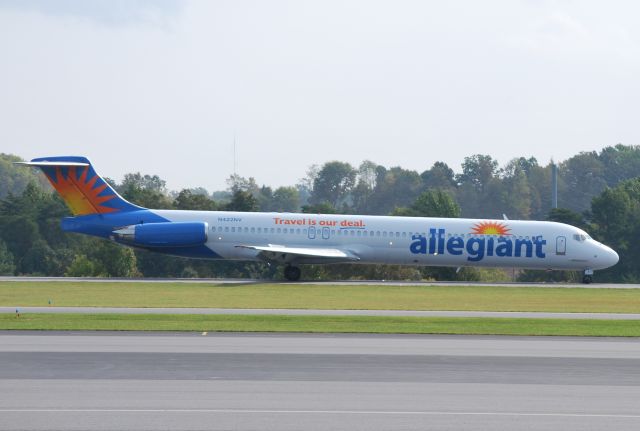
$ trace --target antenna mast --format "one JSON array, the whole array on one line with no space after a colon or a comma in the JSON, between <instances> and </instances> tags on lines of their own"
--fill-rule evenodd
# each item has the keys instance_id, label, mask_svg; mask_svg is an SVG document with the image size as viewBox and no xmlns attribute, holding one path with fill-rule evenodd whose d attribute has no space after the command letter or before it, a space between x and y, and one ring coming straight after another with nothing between
<instances>
[{"instance_id":1,"label":"antenna mast","mask_svg":"<svg viewBox=\"0 0 640 431\"><path fill-rule=\"evenodd\" d=\"M233 173L234 177L235 177L237 173L237 169L236 150L236 133L234 129L233 146Z\"/></svg>"}]
</instances>

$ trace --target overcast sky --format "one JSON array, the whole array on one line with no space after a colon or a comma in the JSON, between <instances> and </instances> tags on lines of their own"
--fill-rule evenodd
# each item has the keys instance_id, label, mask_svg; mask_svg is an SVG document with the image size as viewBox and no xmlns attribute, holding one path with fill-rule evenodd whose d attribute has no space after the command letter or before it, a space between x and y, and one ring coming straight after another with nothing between
<instances>
[{"instance_id":1,"label":"overcast sky","mask_svg":"<svg viewBox=\"0 0 640 431\"><path fill-rule=\"evenodd\" d=\"M28 158L50 155L87 155L101 174L120 180L126 172L158 173L172 189L201 186L211 190L224 189L233 168L234 133L237 141L237 172L270 186L291 185L304 176L309 166L332 160L348 161L356 166L365 158L388 167L397 165L422 172L440 159L459 172L464 155L489 154L503 163L516 156L535 156L542 163L615 144L640 144L640 3L633 1L371 1L268 1L0 0L0 151Z\"/></svg>"}]
</instances>

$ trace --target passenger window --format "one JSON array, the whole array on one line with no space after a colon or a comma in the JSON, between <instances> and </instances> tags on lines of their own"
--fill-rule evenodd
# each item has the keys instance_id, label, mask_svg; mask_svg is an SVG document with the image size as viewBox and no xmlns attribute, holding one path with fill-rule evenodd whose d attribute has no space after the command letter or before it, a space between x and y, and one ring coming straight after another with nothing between
<instances>
[{"instance_id":1,"label":"passenger window","mask_svg":"<svg viewBox=\"0 0 640 431\"><path fill-rule=\"evenodd\" d=\"M257 230L258 233L262 233L262 228L260 227L258 227Z\"/></svg>"},{"instance_id":2,"label":"passenger window","mask_svg":"<svg viewBox=\"0 0 640 431\"><path fill-rule=\"evenodd\" d=\"M218 227L218 232L222 232L223 231L223 227L221 226Z\"/></svg>"},{"instance_id":3,"label":"passenger window","mask_svg":"<svg viewBox=\"0 0 640 431\"><path fill-rule=\"evenodd\" d=\"M355 231L352 230L351 232L351 236L355 236Z\"/></svg>"},{"instance_id":4,"label":"passenger window","mask_svg":"<svg viewBox=\"0 0 640 431\"><path fill-rule=\"evenodd\" d=\"M362 233L361 231L357 231L357 236L360 237Z\"/></svg>"},{"instance_id":5,"label":"passenger window","mask_svg":"<svg viewBox=\"0 0 640 431\"><path fill-rule=\"evenodd\" d=\"M251 227L251 233L255 233L255 227Z\"/></svg>"},{"instance_id":6,"label":"passenger window","mask_svg":"<svg viewBox=\"0 0 640 431\"><path fill-rule=\"evenodd\" d=\"M225 232L229 232L229 227L227 227L229 226L225 227Z\"/></svg>"},{"instance_id":7,"label":"passenger window","mask_svg":"<svg viewBox=\"0 0 640 431\"><path fill-rule=\"evenodd\" d=\"M383 237L387 237L387 232L385 231L383 231L382 234Z\"/></svg>"},{"instance_id":8,"label":"passenger window","mask_svg":"<svg viewBox=\"0 0 640 431\"><path fill-rule=\"evenodd\" d=\"M234 233L235 233L236 229L235 227L231 227L231 232Z\"/></svg>"},{"instance_id":9,"label":"passenger window","mask_svg":"<svg viewBox=\"0 0 640 431\"><path fill-rule=\"evenodd\" d=\"M280 234L282 230L280 229L282 228L277 228L277 233Z\"/></svg>"},{"instance_id":10,"label":"passenger window","mask_svg":"<svg viewBox=\"0 0 640 431\"><path fill-rule=\"evenodd\" d=\"M275 228L271 228L270 230L271 234L274 234L275 230Z\"/></svg>"}]
</instances>

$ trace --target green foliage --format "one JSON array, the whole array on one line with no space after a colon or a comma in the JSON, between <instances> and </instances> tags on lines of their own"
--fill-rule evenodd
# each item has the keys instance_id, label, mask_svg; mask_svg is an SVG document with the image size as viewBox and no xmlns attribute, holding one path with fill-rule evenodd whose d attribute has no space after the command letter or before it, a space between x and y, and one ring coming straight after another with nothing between
<instances>
[{"instance_id":1,"label":"green foliage","mask_svg":"<svg viewBox=\"0 0 640 431\"><path fill-rule=\"evenodd\" d=\"M288 212L296 212L300 210L300 197L298 189L294 187L280 187L273 192L273 197L268 209L265 211Z\"/></svg>"},{"instance_id":2,"label":"green foliage","mask_svg":"<svg viewBox=\"0 0 640 431\"><path fill-rule=\"evenodd\" d=\"M617 251L620 257L619 263L613 267L601 272L599 276L613 281L640 282L640 241L637 240L640 236L640 177L630 180L624 181L614 188L606 190L601 194L593 199L592 206L592 222L595 226L594 234L597 238Z\"/></svg>"},{"instance_id":3,"label":"green foliage","mask_svg":"<svg viewBox=\"0 0 640 431\"><path fill-rule=\"evenodd\" d=\"M24 160L16 156L0 153L0 200L10 195L20 195L24 191L28 184L32 183L44 188L48 188L49 186L47 181L39 171L33 169L29 169L22 166L15 165L14 162L19 162Z\"/></svg>"},{"instance_id":4,"label":"green foliage","mask_svg":"<svg viewBox=\"0 0 640 431\"><path fill-rule=\"evenodd\" d=\"M424 186L429 189L435 188L438 189L454 191L456 189L457 185L454 172L445 162L435 162L431 169L425 171L420 175Z\"/></svg>"},{"instance_id":5,"label":"green foliage","mask_svg":"<svg viewBox=\"0 0 640 431\"><path fill-rule=\"evenodd\" d=\"M309 200L311 204L315 204L327 202L336 207L341 206L347 198L349 193L355 184L357 173L355 169L348 163L336 161L332 161L325 164L319 171L313 182L313 190Z\"/></svg>"},{"instance_id":6,"label":"green foliage","mask_svg":"<svg viewBox=\"0 0 640 431\"><path fill-rule=\"evenodd\" d=\"M562 163L559 167L559 176L562 181L562 185L559 189L558 199L562 206L578 212L583 212L589 209L590 201L592 197L601 193L607 185L604 175L604 165L600 160L596 152L583 152Z\"/></svg>"},{"instance_id":7,"label":"green foliage","mask_svg":"<svg viewBox=\"0 0 640 431\"><path fill-rule=\"evenodd\" d=\"M99 265L95 262L91 260L85 255L76 255L71 264L67 269L64 275L70 277L91 277L104 276L105 274L101 273L100 270Z\"/></svg>"},{"instance_id":8,"label":"green foliage","mask_svg":"<svg viewBox=\"0 0 640 431\"><path fill-rule=\"evenodd\" d=\"M193 210L214 211L218 209L216 203L205 194L199 193L194 193L193 190L188 189L184 189L179 192L174 201L175 208L181 210Z\"/></svg>"},{"instance_id":9,"label":"green foliage","mask_svg":"<svg viewBox=\"0 0 640 431\"><path fill-rule=\"evenodd\" d=\"M336 208L332 204L328 202L322 202L317 204L311 205L305 205L301 208L303 213L312 214L337 214L338 212Z\"/></svg>"},{"instance_id":10,"label":"green foliage","mask_svg":"<svg viewBox=\"0 0 640 431\"><path fill-rule=\"evenodd\" d=\"M233 192L230 202L225 205L224 210L229 211L237 211L252 212L256 212L260 210L258 203L256 199L250 192L238 189Z\"/></svg>"},{"instance_id":11,"label":"green foliage","mask_svg":"<svg viewBox=\"0 0 640 431\"><path fill-rule=\"evenodd\" d=\"M549 213L547 220L562 223L568 224L585 230L589 230L589 226L584 217L584 216L569 209L565 208L552 208Z\"/></svg>"},{"instance_id":12,"label":"green foliage","mask_svg":"<svg viewBox=\"0 0 640 431\"><path fill-rule=\"evenodd\" d=\"M460 208L448 192L440 190L428 190L420 195L409 208L398 208L394 211L394 215L417 217L443 217L456 218L460 216Z\"/></svg>"},{"instance_id":13,"label":"green foliage","mask_svg":"<svg viewBox=\"0 0 640 431\"><path fill-rule=\"evenodd\" d=\"M13 255L9 250L5 242L0 239L0 275L14 275L15 269L14 259Z\"/></svg>"},{"instance_id":14,"label":"green foliage","mask_svg":"<svg viewBox=\"0 0 640 431\"><path fill-rule=\"evenodd\" d=\"M166 182L155 175L143 175L138 172L133 174L126 174L122 183L117 189L120 194L127 200L142 207L156 209L170 208L172 203L166 192Z\"/></svg>"}]
</instances>

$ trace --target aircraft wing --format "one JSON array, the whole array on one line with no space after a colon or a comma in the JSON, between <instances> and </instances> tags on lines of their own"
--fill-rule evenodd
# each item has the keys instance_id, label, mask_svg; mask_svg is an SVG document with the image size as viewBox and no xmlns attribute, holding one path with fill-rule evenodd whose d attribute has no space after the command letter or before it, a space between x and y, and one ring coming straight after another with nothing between
<instances>
[{"instance_id":1,"label":"aircraft wing","mask_svg":"<svg viewBox=\"0 0 640 431\"><path fill-rule=\"evenodd\" d=\"M257 250L259 251L262 258L268 261L273 261L289 263L290 262L315 262L324 263L335 262L355 262L360 260L359 257L350 252L332 248L291 247L280 245L269 244L264 246L244 245L236 245L236 247Z\"/></svg>"}]
</instances>

